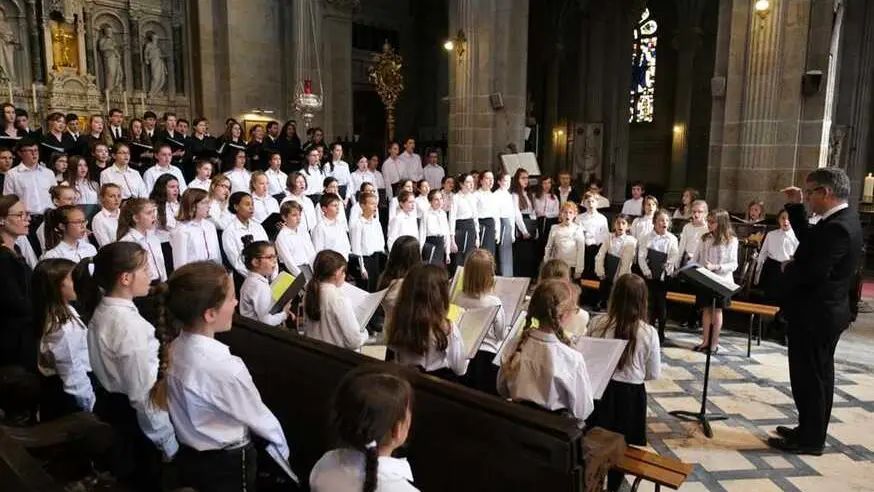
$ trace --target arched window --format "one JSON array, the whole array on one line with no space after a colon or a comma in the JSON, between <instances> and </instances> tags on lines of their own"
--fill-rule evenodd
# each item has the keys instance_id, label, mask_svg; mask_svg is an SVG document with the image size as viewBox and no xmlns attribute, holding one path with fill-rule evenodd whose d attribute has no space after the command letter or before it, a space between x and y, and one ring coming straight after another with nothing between
<instances>
[{"instance_id":1,"label":"arched window","mask_svg":"<svg viewBox=\"0 0 874 492\"><path fill-rule=\"evenodd\" d=\"M632 77L630 87L630 111L629 122L634 123L647 123L653 121L654 113L654 97L656 66L656 51L658 38L657 33L658 26L656 21L651 18L649 9L645 9L633 33L634 37L632 61Z\"/></svg>"}]
</instances>

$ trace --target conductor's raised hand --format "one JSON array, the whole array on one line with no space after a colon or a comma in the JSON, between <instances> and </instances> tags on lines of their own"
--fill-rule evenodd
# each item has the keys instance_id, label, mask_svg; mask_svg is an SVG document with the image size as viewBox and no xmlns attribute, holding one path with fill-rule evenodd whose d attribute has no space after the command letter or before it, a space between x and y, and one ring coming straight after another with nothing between
<instances>
[{"instance_id":1,"label":"conductor's raised hand","mask_svg":"<svg viewBox=\"0 0 874 492\"><path fill-rule=\"evenodd\" d=\"M803 199L803 193L800 187L791 186L781 190L787 198L787 202L795 204L802 203Z\"/></svg>"}]
</instances>

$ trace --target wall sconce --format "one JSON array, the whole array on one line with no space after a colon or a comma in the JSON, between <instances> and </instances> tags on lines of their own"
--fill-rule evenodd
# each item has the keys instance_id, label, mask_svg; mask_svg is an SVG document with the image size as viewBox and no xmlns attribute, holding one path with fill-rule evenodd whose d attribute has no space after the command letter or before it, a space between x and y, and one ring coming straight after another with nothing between
<instances>
[{"instance_id":1,"label":"wall sconce","mask_svg":"<svg viewBox=\"0 0 874 492\"><path fill-rule=\"evenodd\" d=\"M448 52L455 52L459 62L461 61L465 52L467 41L466 36L463 30L459 29L455 37L444 42L443 47Z\"/></svg>"},{"instance_id":2,"label":"wall sconce","mask_svg":"<svg viewBox=\"0 0 874 492\"><path fill-rule=\"evenodd\" d=\"M769 0L757 0L754 4L754 9L756 13L763 22L769 14L771 6Z\"/></svg>"}]
</instances>

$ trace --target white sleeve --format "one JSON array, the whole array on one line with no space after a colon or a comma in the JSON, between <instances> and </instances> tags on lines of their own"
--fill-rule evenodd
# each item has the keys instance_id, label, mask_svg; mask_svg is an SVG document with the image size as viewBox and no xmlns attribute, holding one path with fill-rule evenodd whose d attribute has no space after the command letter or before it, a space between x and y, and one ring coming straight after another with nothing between
<instances>
[{"instance_id":1,"label":"white sleeve","mask_svg":"<svg viewBox=\"0 0 874 492\"><path fill-rule=\"evenodd\" d=\"M113 241L109 238L108 229L104 226L104 222L99 213L92 219L92 232L100 248Z\"/></svg>"},{"instance_id":2,"label":"white sleeve","mask_svg":"<svg viewBox=\"0 0 874 492\"><path fill-rule=\"evenodd\" d=\"M333 317L342 333L345 348L352 350L358 350L368 339L369 335L365 327L361 327L350 304L346 302L343 297L339 296L331 302L330 306L333 313L323 313L323 316L328 316Z\"/></svg>"},{"instance_id":3,"label":"white sleeve","mask_svg":"<svg viewBox=\"0 0 874 492\"><path fill-rule=\"evenodd\" d=\"M660 378L661 355L660 344L658 334L655 329L650 329L650 352L647 358L645 374L645 380L652 380Z\"/></svg>"},{"instance_id":4,"label":"white sleeve","mask_svg":"<svg viewBox=\"0 0 874 492\"><path fill-rule=\"evenodd\" d=\"M512 198L514 210L515 220L516 226L517 228L523 236L529 234L523 218L523 216L519 207L519 196L516 194L511 194Z\"/></svg>"},{"instance_id":5,"label":"white sleeve","mask_svg":"<svg viewBox=\"0 0 874 492\"><path fill-rule=\"evenodd\" d=\"M227 259L230 264L238 273L244 277L248 275L248 271L244 264L241 252L241 246L237 244L237 241L234 234L230 231L226 230L222 237L222 246Z\"/></svg>"},{"instance_id":6,"label":"white sleeve","mask_svg":"<svg viewBox=\"0 0 874 492\"><path fill-rule=\"evenodd\" d=\"M292 275L296 276L300 274L300 271L298 267L295 263L292 247L289 240L282 234L278 235L274 245L277 251L277 254L281 262L282 262Z\"/></svg>"},{"instance_id":7,"label":"white sleeve","mask_svg":"<svg viewBox=\"0 0 874 492\"><path fill-rule=\"evenodd\" d=\"M96 399L88 374L89 362L86 337L87 330L76 327L66 330L62 329L59 333L59 337L52 348L52 353L55 363L55 368L63 384L64 392L73 396L79 408L85 411L91 411Z\"/></svg>"},{"instance_id":8,"label":"white sleeve","mask_svg":"<svg viewBox=\"0 0 874 492\"><path fill-rule=\"evenodd\" d=\"M155 174L152 170L155 167L151 167L145 172L143 176L144 183L146 187L147 192L150 193L153 189L156 181ZM181 196L181 189L180 194Z\"/></svg>"},{"instance_id":9,"label":"white sleeve","mask_svg":"<svg viewBox=\"0 0 874 492\"><path fill-rule=\"evenodd\" d=\"M389 224L387 234L387 247L390 252L394 242L399 236L402 223L403 222L396 217L389 221Z\"/></svg>"},{"instance_id":10,"label":"white sleeve","mask_svg":"<svg viewBox=\"0 0 874 492\"><path fill-rule=\"evenodd\" d=\"M586 250L585 235L583 229L578 227L574 235L576 249L575 270L576 278L580 278L582 276L585 266L585 248Z\"/></svg>"},{"instance_id":11,"label":"white sleeve","mask_svg":"<svg viewBox=\"0 0 874 492\"><path fill-rule=\"evenodd\" d=\"M213 398L211 403L224 413L237 419L255 434L267 441L278 450L283 457L287 459L289 455L289 447L285 438L283 430L277 418L263 402L250 374L241 362L240 367L232 379L228 380L226 384L220 385L221 391L220 397Z\"/></svg>"},{"instance_id":12,"label":"white sleeve","mask_svg":"<svg viewBox=\"0 0 874 492\"><path fill-rule=\"evenodd\" d=\"M323 228L320 223L315 227L314 227L311 233L312 241L316 252L320 252L324 249L325 241L325 236Z\"/></svg>"},{"instance_id":13,"label":"white sleeve","mask_svg":"<svg viewBox=\"0 0 874 492\"><path fill-rule=\"evenodd\" d=\"M15 187L15 174L7 174L4 182L3 191L3 195L7 195L16 194Z\"/></svg>"},{"instance_id":14,"label":"white sleeve","mask_svg":"<svg viewBox=\"0 0 874 492\"><path fill-rule=\"evenodd\" d=\"M173 255L173 264L175 270L188 263L188 249L187 245L188 241L188 234L185 227L183 226L174 228L170 233L170 243Z\"/></svg>"},{"instance_id":15,"label":"white sleeve","mask_svg":"<svg viewBox=\"0 0 874 492\"><path fill-rule=\"evenodd\" d=\"M555 226L550 229L548 235L547 243L544 250L543 264L544 263L549 260L554 258L553 251L554 246L554 242Z\"/></svg>"},{"instance_id":16,"label":"white sleeve","mask_svg":"<svg viewBox=\"0 0 874 492\"><path fill-rule=\"evenodd\" d=\"M276 314L271 314L270 311L274 304L269 286L257 289L254 293L253 302L253 308L257 316L258 321L271 326L278 326L287 319L287 313L283 310Z\"/></svg>"},{"instance_id":17,"label":"white sleeve","mask_svg":"<svg viewBox=\"0 0 874 492\"><path fill-rule=\"evenodd\" d=\"M575 418L581 420L585 420L592 412L594 408L593 392L585 362L581 361L577 370L572 372L573 377L569 382L567 390L569 401L569 409Z\"/></svg>"},{"instance_id":18,"label":"white sleeve","mask_svg":"<svg viewBox=\"0 0 874 492\"><path fill-rule=\"evenodd\" d=\"M133 173L134 186L135 190L131 190L132 195L141 198L148 198L149 193L144 182L142 178L137 172Z\"/></svg>"},{"instance_id":19,"label":"white sleeve","mask_svg":"<svg viewBox=\"0 0 874 492\"><path fill-rule=\"evenodd\" d=\"M606 257L609 247L612 238L604 241L601 245L597 254L595 258L595 263L594 268L596 276L603 280L606 276L606 271L605 267ZM612 281L614 279L608 279Z\"/></svg>"},{"instance_id":20,"label":"white sleeve","mask_svg":"<svg viewBox=\"0 0 874 492\"><path fill-rule=\"evenodd\" d=\"M756 260L756 266L755 273L754 284L758 285L759 284L763 266L766 261L769 257L768 252L769 245L773 238L773 233L772 235L770 231L765 237L761 249Z\"/></svg>"},{"instance_id":21,"label":"white sleeve","mask_svg":"<svg viewBox=\"0 0 874 492\"><path fill-rule=\"evenodd\" d=\"M446 351L446 359L449 367L456 375L464 375L467 371L469 362L466 357L466 353L460 333L455 323L451 323L451 330L448 336L448 343Z\"/></svg>"},{"instance_id":22,"label":"white sleeve","mask_svg":"<svg viewBox=\"0 0 874 492\"><path fill-rule=\"evenodd\" d=\"M671 233L669 243L667 263L666 262L665 271L666 275L672 275L675 270L679 267L680 257L680 252L678 246L678 242L675 237Z\"/></svg>"},{"instance_id":23,"label":"white sleeve","mask_svg":"<svg viewBox=\"0 0 874 492\"><path fill-rule=\"evenodd\" d=\"M454 237L456 233L457 211L457 203L458 197L457 195L452 198L449 214L449 230L450 236Z\"/></svg>"},{"instance_id":24,"label":"white sleeve","mask_svg":"<svg viewBox=\"0 0 874 492\"><path fill-rule=\"evenodd\" d=\"M647 260L648 252L648 246L650 237L648 233L642 237L638 249L638 265L645 278L651 277L652 273L648 266Z\"/></svg>"},{"instance_id":25,"label":"white sleeve","mask_svg":"<svg viewBox=\"0 0 874 492\"><path fill-rule=\"evenodd\" d=\"M632 239L624 244L620 254L620 262L617 274L619 276L629 273L631 273L631 269L634 262L635 255L637 248L637 241Z\"/></svg>"},{"instance_id":26,"label":"white sleeve","mask_svg":"<svg viewBox=\"0 0 874 492\"><path fill-rule=\"evenodd\" d=\"M721 246L728 250L725 258L725 262L718 265L718 267L715 273L722 274L732 274L738 267L738 258L737 254L738 246L738 241L734 237L729 243Z\"/></svg>"}]
</instances>

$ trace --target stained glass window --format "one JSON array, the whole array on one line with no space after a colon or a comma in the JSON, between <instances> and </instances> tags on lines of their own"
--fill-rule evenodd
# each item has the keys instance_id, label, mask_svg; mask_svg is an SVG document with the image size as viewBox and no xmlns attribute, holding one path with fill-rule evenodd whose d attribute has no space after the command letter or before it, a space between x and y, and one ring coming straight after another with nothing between
<instances>
[{"instance_id":1,"label":"stained glass window","mask_svg":"<svg viewBox=\"0 0 874 492\"><path fill-rule=\"evenodd\" d=\"M654 113L654 97L656 66L657 30L658 26L656 21L652 19L649 10L645 9L633 33L634 37L632 61L632 77L630 87L630 110L629 121L633 123L647 123L653 121Z\"/></svg>"}]
</instances>

